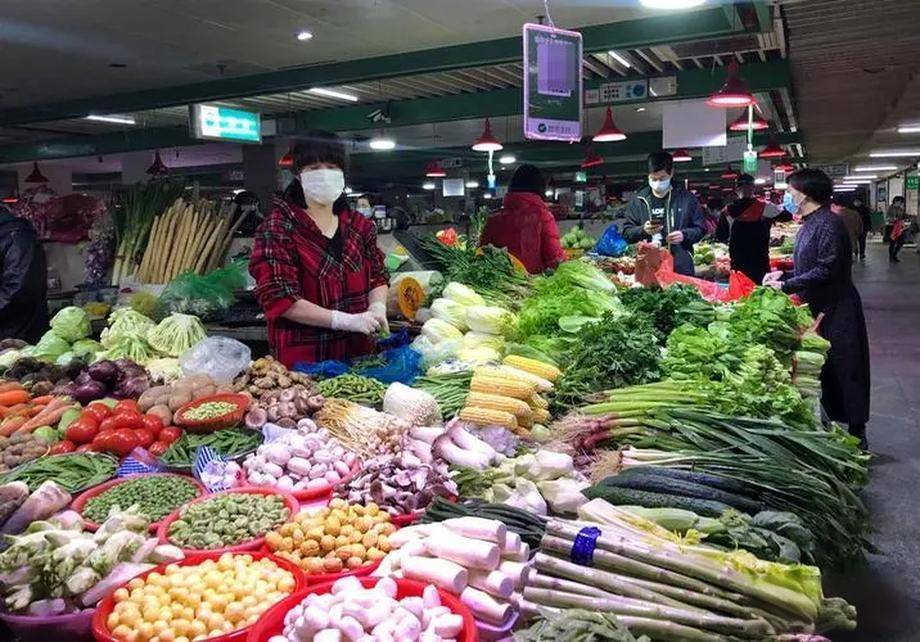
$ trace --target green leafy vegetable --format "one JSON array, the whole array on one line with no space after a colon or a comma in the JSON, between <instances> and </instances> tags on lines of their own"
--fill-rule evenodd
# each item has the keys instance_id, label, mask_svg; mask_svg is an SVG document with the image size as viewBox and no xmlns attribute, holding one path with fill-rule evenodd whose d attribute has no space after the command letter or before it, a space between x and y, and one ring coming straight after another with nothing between
<instances>
[{"instance_id":1,"label":"green leafy vegetable","mask_svg":"<svg viewBox=\"0 0 920 642\"><path fill-rule=\"evenodd\" d=\"M206 331L200 320L196 316L178 313L174 313L163 319L156 327L149 330L147 334L147 339L151 346L159 352L173 357L177 357L206 337Z\"/></svg>"},{"instance_id":2,"label":"green leafy vegetable","mask_svg":"<svg viewBox=\"0 0 920 642\"><path fill-rule=\"evenodd\" d=\"M702 298L697 290L691 286L677 285L665 289L643 288L633 288L625 290L620 293L620 298L626 309L636 316L649 319L654 326L659 342L663 344L673 329L683 322L680 312L692 303L702 302Z\"/></svg>"},{"instance_id":3,"label":"green leafy vegetable","mask_svg":"<svg viewBox=\"0 0 920 642\"><path fill-rule=\"evenodd\" d=\"M68 306L58 311L50 321L50 325L55 334L64 340L71 343L89 336L91 332L91 328L89 316L82 308L74 306Z\"/></svg>"}]
</instances>

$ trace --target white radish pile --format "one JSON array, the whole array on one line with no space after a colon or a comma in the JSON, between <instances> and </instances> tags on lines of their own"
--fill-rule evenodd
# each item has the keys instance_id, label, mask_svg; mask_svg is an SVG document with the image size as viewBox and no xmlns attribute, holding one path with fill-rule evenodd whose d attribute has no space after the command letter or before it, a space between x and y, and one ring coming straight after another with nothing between
<instances>
[{"instance_id":1,"label":"white radish pile","mask_svg":"<svg viewBox=\"0 0 920 642\"><path fill-rule=\"evenodd\" d=\"M283 634L270 637L270 642L454 642L464 629L462 616L452 613L448 607L442 605L437 589L431 585L426 586L422 595L397 599L397 584L390 578L381 578L373 588L365 588L356 577L346 577L334 582L330 593L309 595L285 615Z\"/></svg>"},{"instance_id":2,"label":"white radish pile","mask_svg":"<svg viewBox=\"0 0 920 642\"><path fill-rule=\"evenodd\" d=\"M410 526L394 533L389 542L396 550L388 555L374 574L380 576L402 577L432 584L442 589L459 595L462 602L470 608L477 621L493 626L502 626L511 617L523 586L530 550L517 533L508 530L500 521L475 517L460 517L438 523Z\"/></svg>"},{"instance_id":3,"label":"white radish pile","mask_svg":"<svg viewBox=\"0 0 920 642\"><path fill-rule=\"evenodd\" d=\"M355 454L347 450L324 429L318 428L310 418L299 420L297 430L278 429L269 441L260 445L256 452L247 457L241 465L248 485L272 487L282 491L314 490L333 486L350 477L352 468L357 458Z\"/></svg>"}]
</instances>

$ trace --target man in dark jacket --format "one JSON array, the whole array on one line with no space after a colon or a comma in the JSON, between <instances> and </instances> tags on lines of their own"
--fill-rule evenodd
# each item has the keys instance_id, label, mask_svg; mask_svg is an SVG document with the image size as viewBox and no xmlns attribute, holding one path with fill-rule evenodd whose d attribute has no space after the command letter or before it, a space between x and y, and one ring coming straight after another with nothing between
<instances>
[{"instance_id":1,"label":"man in dark jacket","mask_svg":"<svg viewBox=\"0 0 920 642\"><path fill-rule=\"evenodd\" d=\"M867 237L872 230L873 224L871 211L859 197L853 200L853 209L859 213L862 221L862 232L858 242L858 255L860 260L864 260L866 247Z\"/></svg>"},{"instance_id":2,"label":"man in dark jacket","mask_svg":"<svg viewBox=\"0 0 920 642\"><path fill-rule=\"evenodd\" d=\"M705 233L704 215L695 196L688 191L671 184L673 176L673 157L668 152L660 151L648 155L648 186L641 189L629 202L623 236L630 243L649 241L667 245L674 258L674 268L677 273L690 276L695 275L692 255L693 245L702 239Z\"/></svg>"},{"instance_id":3,"label":"man in dark jacket","mask_svg":"<svg viewBox=\"0 0 920 642\"><path fill-rule=\"evenodd\" d=\"M0 205L0 261L2 265L0 276L0 337L20 339L34 344L48 328L47 293L47 269L44 251L30 222L22 218L13 216L5 206Z\"/></svg>"},{"instance_id":4,"label":"man in dark jacket","mask_svg":"<svg viewBox=\"0 0 920 642\"><path fill-rule=\"evenodd\" d=\"M769 270L769 251L770 229L774 222L791 220L792 216L772 203L755 198L755 178L748 174L742 174L737 180L736 187L737 199L731 203L723 210L715 236L718 241L728 244L732 269L742 272L759 286Z\"/></svg>"}]
</instances>

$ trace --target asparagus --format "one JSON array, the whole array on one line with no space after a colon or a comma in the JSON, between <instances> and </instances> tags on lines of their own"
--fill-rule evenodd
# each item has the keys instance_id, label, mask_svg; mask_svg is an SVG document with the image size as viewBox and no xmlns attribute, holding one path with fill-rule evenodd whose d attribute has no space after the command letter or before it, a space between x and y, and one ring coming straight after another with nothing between
<instances>
[{"instance_id":1,"label":"asparagus","mask_svg":"<svg viewBox=\"0 0 920 642\"><path fill-rule=\"evenodd\" d=\"M729 638L693 627L672 622L642 617L620 615L616 620L635 634L651 636L655 640L662 640L685 642L730 642Z\"/></svg>"}]
</instances>

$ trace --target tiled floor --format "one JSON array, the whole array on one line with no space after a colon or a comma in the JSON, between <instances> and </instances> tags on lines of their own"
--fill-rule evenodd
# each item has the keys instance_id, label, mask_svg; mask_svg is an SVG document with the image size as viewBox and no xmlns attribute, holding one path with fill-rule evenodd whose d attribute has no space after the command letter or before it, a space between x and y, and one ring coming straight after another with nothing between
<instances>
[{"instance_id":1,"label":"tiled floor","mask_svg":"<svg viewBox=\"0 0 920 642\"><path fill-rule=\"evenodd\" d=\"M827 594L844 596L858 608L860 625L854 633L832 635L834 642L920 642L920 413L920 256L912 249L903 251L900 265L888 264L886 247L871 243L867 262L854 265L854 277L863 299L869 329L872 373L872 415L868 431L870 450L875 454L869 484L864 493L875 529L871 541L879 550L879 554L869 555L867 566L827 578Z\"/></svg>"}]
</instances>

